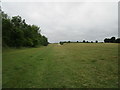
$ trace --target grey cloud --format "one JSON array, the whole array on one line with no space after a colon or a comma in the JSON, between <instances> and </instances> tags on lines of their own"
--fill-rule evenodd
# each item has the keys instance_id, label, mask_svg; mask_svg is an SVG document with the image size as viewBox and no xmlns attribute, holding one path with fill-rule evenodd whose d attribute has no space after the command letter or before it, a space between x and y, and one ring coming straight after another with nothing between
<instances>
[{"instance_id":1,"label":"grey cloud","mask_svg":"<svg viewBox=\"0 0 120 90\"><path fill-rule=\"evenodd\" d=\"M102 41L105 37L118 36L118 12L117 2L106 2L102 3L88 2L70 2L72 3L66 2L61 2L63 3L56 2L58 3L52 2L43 2L25 3L20 3L10 2L12 3L5 2L7 3L3 3L2 7L4 11L10 15L10 16L19 15L26 19L26 22L30 24L34 24L40 26L43 34L47 36L50 42L58 42L61 40L78 40L82 41L84 39L89 40L93 40L93 41L97 40Z\"/></svg>"}]
</instances>

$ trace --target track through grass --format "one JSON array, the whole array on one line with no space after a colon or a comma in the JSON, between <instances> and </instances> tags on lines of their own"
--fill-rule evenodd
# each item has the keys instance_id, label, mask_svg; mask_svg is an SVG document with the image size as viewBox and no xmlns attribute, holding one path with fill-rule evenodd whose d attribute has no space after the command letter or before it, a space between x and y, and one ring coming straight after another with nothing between
<instances>
[{"instance_id":1,"label":"track through grass","mask_svg":"<svg viewBox=\"0 0 120 90\"><path fill-rule=\"evenodd\" d=\"M35 48L17 49L3 50L3 88L88 88L117 88L118 84L118 44L114 44L108 43L110 44L104 43L87 43L89 44L83 43L72 43L68 44L60 45L55 44L51 44L46 47Z\"/></svg>"}]
</instances>

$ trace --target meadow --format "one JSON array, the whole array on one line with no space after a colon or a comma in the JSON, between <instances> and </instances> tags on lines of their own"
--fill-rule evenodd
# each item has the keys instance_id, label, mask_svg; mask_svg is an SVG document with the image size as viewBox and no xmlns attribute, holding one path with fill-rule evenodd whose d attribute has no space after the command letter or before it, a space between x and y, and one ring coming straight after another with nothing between
<instances>
[{"instance_id":1,"label":"meadow","mask_svg":"<svg viewBox=\"0 0 120 90\"><path fill-rule=\"evenodd\" d=\"M118 44L116 43L70 43L62 45L54 44L50 44L47 46L43 46L36 48L28 48L14 49L10 48L6 49L3 49L2 58L3 80L2 84L3 88L117 88L118 86Z\"/></svg>"}]
</instances>

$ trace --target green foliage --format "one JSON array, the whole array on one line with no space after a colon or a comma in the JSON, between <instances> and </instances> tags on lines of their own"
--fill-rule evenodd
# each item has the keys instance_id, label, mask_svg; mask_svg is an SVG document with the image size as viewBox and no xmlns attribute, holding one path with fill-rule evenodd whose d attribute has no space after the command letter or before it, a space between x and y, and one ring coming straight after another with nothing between
<instances>
[{"instance_id":1,"label":"green foliage","mask_svg":"<svg viewBox=\"0 0 120 90\"><path fill-rule=\"evenodd\" d=\"M120 38L115 39L117 38L113 37L110 37L112 38L105 38L104 41L106 43L120 43Z\"/></svg>"},{"instance_id":2,"label":"green foliage","mask_svg":"<svg viewBox=\"0 0 120 90\"><path fill-rule=\"evenodd\" d=\"M48 45L48 41L46 37L41 35L40 31L38 26L34 25L30 25L26 24L25 19L21 20L23 19L19 16L15 16L10 19L7 14L6 15L3 11L1 14L2 14L2 33L3 47L7 46L12 47L23 47L21 46L30 47L34 47L38 45L42 45L46 46Z\"/></svg>"},{"instance_id":3,"label":"green foliage","mask_svg":"<svg viewBox=\"0 0 120 90\"><path fill-rule=\"evenodd\" d=\"M97 39L95 42L98 43Z\"/></svg>"},{"instance_id":4,"label":"green foliage","mask_svg":"<svg viewBox=\"0 0 120 90\"><path fill-rule=\"evenodd\" d=\"M60 45L63 45L64 43L65 42L60 42Z\"/></svg>"}]
</instances>

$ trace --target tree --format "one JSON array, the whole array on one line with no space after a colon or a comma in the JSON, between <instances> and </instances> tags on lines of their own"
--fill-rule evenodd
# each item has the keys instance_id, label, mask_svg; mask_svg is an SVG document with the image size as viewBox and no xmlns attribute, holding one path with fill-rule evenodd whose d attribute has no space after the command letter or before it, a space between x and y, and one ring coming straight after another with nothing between
<instances>
[{"instance_id":1,"label":"tree","mask_svg":"<svg viewBox=\"0 0 120 90\"><path fill-rule=\"evenodd\" d=\"M98 43L97 39L95 42Z\"/></svg>"},{"instance_id":2,"label":"tree","mask_svg":"<svg viewBox=\"0 0 120 90\"><path fill-rule=\"evenodd\" d=\"M48 40L45 36L41 35L40 31L39 29L41 28L35 25L30 25L26 24L25 19L23 19L19 16L15 16L11 18L7 17L9 16L3 12L2 13L2 32L3 38L2 36L3 46L16 47L23 47L21 46L29 47L34 47L38 45L42 45L47 46L48 44Z\"/></svg>"},{"instance_id":3,"label":"tree","mask_svg":"<svg viewBox=\"0 0 120 90\"><path fill-rule=\"evenodd\" d=\"M116 43L120 43L120 38L117 38L116 41Z\"/></svg>"},{"instance_id":4,"label":"tree","mask_svg":"<svg viewBox=\"0 0 120 90\"><path fill-rule=\"evenodd\" d=\"M85 43L85 40L83 40L83 43Z\"/></svg>"},{"instance_id":5,"label":"tree","mask_svg":"<svg viewBox=\"0 0 120 90\"><path fill-rule=\"evenodd\" d=\"M110 39L106 38L104 40L105 43L110 43L112 41Z\"/></svg>"},{"instance_id":6,"label":"tree","mask_svg":"<svg viewBox=\"0 0 120 90\"><path fill-rule=\"evenodd\" d=\"M111 43L115 43L115 37L111 37Z\"/></svg>"},{"instance_id":7,"label":"tree","mask_svg":"<svg viewBox=\"0 0 120 90\"><path fill-rule=\"evenodd\" d=\"M70 41L67 42L70 43Z\"/></svg>"},{"instance_id":8,"label":"tree","mask_svg":"<svg viewBox=\"0 0 120 90\"><path fill-rule=\"evenodd\" d=\"M109 38L105 38L104 41L106 43L115 43L116 41L115 37L111 37L109 40Z\"/></svg>"},{"instance_id":9,"label":"tree","mask_svg":"<svg viewBox=\"0 0 120 90\"><path fill-rule=\"evenodd\" d=\"M60 41L60 45L63 45L65 43L61 42Z\"/></svg>"},{"instance_id":10,"label":"tree","mask_svg":"<svg viewBox=\"0 0 120 90\"><path fill-rule=\"evenodd\" d=\"M12 33L11 34L12 30L12 25L10 19L4 18L2 18L2 37L3 45L11 45L10 41Z\"/></svg>"}]
</instances>

